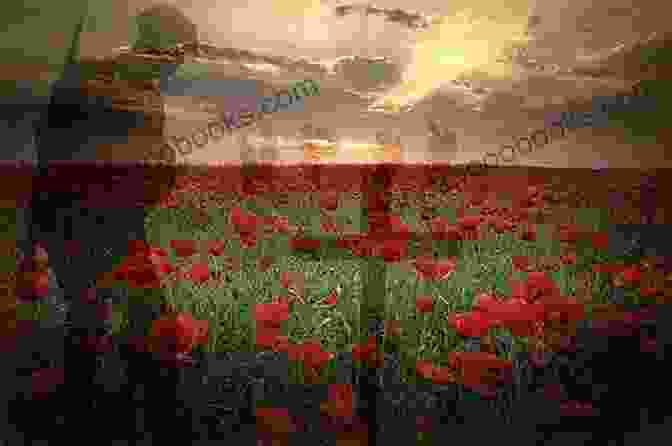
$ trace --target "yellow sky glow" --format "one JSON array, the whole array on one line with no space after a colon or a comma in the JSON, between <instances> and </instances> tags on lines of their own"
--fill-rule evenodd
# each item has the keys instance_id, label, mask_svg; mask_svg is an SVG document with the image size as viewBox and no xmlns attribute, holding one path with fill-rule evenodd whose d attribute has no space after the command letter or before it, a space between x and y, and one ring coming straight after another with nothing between
<instances>
[{"instance_id":1,"label":"yellow sky glow","mask_svg":"<svg viewBox=\"0 0 672 446\"><path fill-rule=\"evenodd\" d=\"M425 97L452 80L476 72L480 75L500 79L510 79L514 73L511 64L498 62L504 51L517 44L524 44L527 39L525 35L529 16L530 0L451 0L442 11L443 16L433 22L429 29L413 33L411 47L411 63L406 67L402 82L373 105L397 111L402 107ZM264 3L264 8L288 26L301 30L305 38L316 42L329 41L334 37L329 30L338 31L338 26L331 28L331 20L324 21L324 26L317 26L324 18L333 16L334 4L326 4L318 0L271 0Z\"/></svg>"},{"instance_id":2,"label":"yellow sky glow","mask_svg":"<svg viewBox=\"0 0 672 446\"><path fill-rule=\"evenodd\" d=\"M510 78L512 74L512 65L496 61L504 51L526 40L524 34L527 22L527 0L519 1L518 8L504 8L497 14L490 10L486 17L481 11L465 10L444 18L443 22L421 33L413 49L413 62L408 66L402 83L387 94L378 102L392 106L403 106L409 102L426 96L442 84L475 71L496 78Z\"/></svg>"},{"instance_id":3,"label":"yellow sky glow","mask_svg":"<svg viewBox=\"0 0 672 446\"><path fill-rule=\"evenodd\" d=\"M273 0L268 3L274 16L289 18L299 18L315 16L323 7L320 2L320 0Z\"/></svg>"}]
</instances>

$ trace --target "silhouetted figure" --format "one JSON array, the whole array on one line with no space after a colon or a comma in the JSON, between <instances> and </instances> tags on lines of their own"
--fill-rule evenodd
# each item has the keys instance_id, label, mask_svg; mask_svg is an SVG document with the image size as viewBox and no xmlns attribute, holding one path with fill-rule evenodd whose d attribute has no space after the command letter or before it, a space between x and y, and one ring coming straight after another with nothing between
<instances>
[{"instance_id":1,"label":"silhouetted figure","mask_svg":"<svg viewBox=\"0 0 672 446\"><path fill-rule=\"evenodd\" d=\"M52 267L64 293L67 304L69 332L65 348L66 388L70 388L71 422L78 418L85 425L89 415L93 417L92 395L96 394L94 380L97 364L96 354L82 353L81 343L85 336L101 336L109 333L112 321L96 317L93 307L98 304L124 301L129 297L119 289L96 289L96 281L105 273L112 271L129 252L129 241L146 240L145 223L146 210L154 205L174 187L176 172L174 153L165 149L163 130L163 108L157 89L150 103L136 103L133 111L115 106L106 91L96 92L96 87L84 82L81 62L76 57L84 18L77 27L62 76L52 86L50 101L35 128L38 167L34 181L28 242L42 242L48 250ZM144 303L132 304L129 316L132 334L145 334L150 322L159 315L159 307L164 298L162 289L153 289ZM143 379L136 366L135 372L129 369L131 386ZM138 81L145 86L128 94L147 93L147 82ZM148 166L147 160L162 162L161 166ZM75 242L79 249L74 253L68 251L73 245L69 242ZM100 417L100 410L96 408L95 417ZM89 302L85 302L84 296L92 297Z\"/></svg>"}]
</instances>

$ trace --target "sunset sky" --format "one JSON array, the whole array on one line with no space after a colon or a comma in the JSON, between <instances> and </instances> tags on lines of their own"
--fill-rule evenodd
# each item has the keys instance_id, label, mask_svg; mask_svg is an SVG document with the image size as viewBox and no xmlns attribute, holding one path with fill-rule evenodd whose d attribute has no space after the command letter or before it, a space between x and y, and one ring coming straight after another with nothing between
<instances>
[{"instance_id":1,"label":"sunset sky","mask_svg":"<svg viewBox=\"0 0 672 446\"><path fill-rule=\"evenodd\" d=\"M339 17L335 7L348 4L331 0L202 1L168 0L197 25L200 39L271 61L237 59L208 62L202 71L214 78L253 79L259 86L259 94L305 79L316 79L323 89L319 97L306 98L303 109L278 113L262 125L264 132L289 141L305 123L326 129L342 143L343 148L374 144L379 131L401 137L406 160L426 160L429 153L446 151L446 159L458 164L477 159L543 126L547 113L566 111L575 102L589 102L593 96L608 96L628 88L631 82L617 73L598 75L601 61L670 26L657 0L614 0L610 2L577 0L518 0L492 1L382 0L372 5L378 12L364 15L361 7ZM588 165L606 157L615 166L659 165L668 161L657 144L636 147L624 141L623 131L581 128L565 140L554 142L518 160L522 163L566 167L578 164ZM151 0L93 0L89 3L89 22L79 50L82 56L111 54L114 48L132 43L132 17L155 2ZM170 118L166 134L186 134L203 125L198 110L201 98L190 101L168 96L168 109L184 109L184 119ZM202 152L192 162L215 162L220 153L237 153L235 138ZM429 133L429 121L437 121L446 132L456 134L457 147L446 147ZM402 14L428 24L422 29L394 18ZM373 68L373 58L386 58ZM49 23L42 18L33 19L46 27ZM10 40L20 41L21 36L12 34ZM358 8L366 3L351 3ZM59 39L49 38L57 46Z\"/></svg>"}]
</instances>

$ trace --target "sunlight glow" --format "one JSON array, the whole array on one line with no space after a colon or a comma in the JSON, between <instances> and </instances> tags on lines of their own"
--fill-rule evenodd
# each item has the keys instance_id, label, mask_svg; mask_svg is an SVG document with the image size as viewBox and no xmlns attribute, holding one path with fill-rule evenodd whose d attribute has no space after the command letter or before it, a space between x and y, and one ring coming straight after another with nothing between
<instances>
[{"instance_id":1,"label":"sunlight glow","mask_svg":"<svg viewBox=\"0 0 672 446\"><path fill-rule=\"evenodd\" d=\"M268 3L274 16L288 18L297 18L310 17L316 15L319 10L323 9L320 0L272 0Z\"/></svg>"},{"instance_id":2,"label":"sunlight glow","mask_svg":"<svg viewBox=\"0 0 672 446\"><path fill-rule=\"evenodd\" d=\"M499 7L500 11L495 12L490 2L485 2L477 7L462 9L451 16L445 17L441 23L421 33L417 42L413 47L413 60L402 77L404 81L377 102L381 104L404 106L428 95L442 85L463 75L477 73L496 78L510 78L512 74L512 64L498 62L502 52L527 41L525 33L528 18L527 7L527 0L516 0Z\"/></svg>"}]
</instances>

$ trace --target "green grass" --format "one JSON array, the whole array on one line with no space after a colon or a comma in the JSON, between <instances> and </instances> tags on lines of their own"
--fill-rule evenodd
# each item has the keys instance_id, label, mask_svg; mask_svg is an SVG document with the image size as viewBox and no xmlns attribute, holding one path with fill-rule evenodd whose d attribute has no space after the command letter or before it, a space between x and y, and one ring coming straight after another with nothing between
<instances>
[{"instance_id":1,"label":"green grass","mask_svg":"<svg viewBox=\"0 0 672 446\"><path fill-rule=\"evenodd\" d=\"M360 321L365 260L351 257L346 251L330 248L320 253L320 260L313 257L291 253L287 246L287 238L279 236L271 240L260 240L259 245L249 250L242 249L236 240L227 240L226 255L243 257L242 271L230 274L231 283L221 288L201 287L184 283L169 291L169 299L181 309L193 312L196 317L208 319L217 330L208 348L251 348L252 326L248 311L254 303L267 302L282 292L278 285L278 275L281 271L302 272L306 275L306 305L296 304L283 332L294 342L312 338L320 339L325 349L334 353L362 340ZM450 279L435 283L418 282L413 273L400 265L392 264L387 267L385 289L385 316L399 320L404 331L399 339L389 340L407 359L403 379L414 379L415 358L420 357L442 363L447 352L461 348L461 341L447 324L445 317L448 313L469 310L475 290L493 290L506 294L510 292L506 279L511 270L511 255L541 256L560 255L559 244L551 238L550 227L539 226L537 243L523 241L511 234L497 235L492 231L486 240L461 242L457 248L458 260L457 270ZM150 241L164 247L171 238L209 239L221 237L221 229L227 226L224 212L214 209L209 211L211 222L207 228L187 228L183 212L173 210L158 210L154 216L153 227L158 228L154 237L150 226ZM250 202L242 206L261 214L275 213L288 216L290 224L306 224L308 234L320 237L318 212L311 209L264 209ZM432 295L435 299L435 311L428 316L416 314L413 299L419 293ZM365 229L359 223L362 211L352 203L338 210L340 215L354 223L348 229L354 233ZM555 278L563 293L571 292L573 280L578 268L566 267ZM268 271L261 273L256 270L255 259L262 255L274 255L277 261ZM331 288L341 287L337 306L331 309L319 303ZM600 227L600 213L586 212L577 217L581 223ZM405 208L401 214L402 220L413 227L417 225L419 217L415 209ZM216 257L207 259L214 270L221 271L222 266ZM441 209L440 213L454 218L454 209ZM241 301L235 301L231 293L235 289ZM514 278L524 277L523 273L513 273Z\"/></svg>"},{"instance_id":2,"label":"green grass","mask_svg":"<svg viewBox=\"0 0 672 446\"><path fill-rule=\"evenodd\" d=\"M276 235L269 239L259 238L258 245L249 249L241 248L239 240L228 236L227 210L219 208L207 209L210 221L205 227L192 223L187 209L156 209L148 214L146 224L148 241L151 245L164 247L168 251L171 264L185 266L196 259L177 259L169 246L170 240L225 240L225 251L223 257L203 256L200 261L207 261L210 270L222 274L222 282L201 285L183 280L164 288L166 299L180 311L186 311L209 322L210 336L204 351L253 351L254 326L251 314L254 304L269 302L276 296L285 294L278 280L280 272L296 272L305 275L305 304L295 303L290 306L290 318L283 325L283 333L293 342L319 338L324 349L333 353L348 351L353 344L364 341L360 313L363 303L364 278L370 260L357 258L327 242L317 256L293 252L288 248L288 236ZM491 290L506 295L511 291L506 278L522 279L526 273L512 272L511 256L559 256L559 244L552 236L552 226L537 225L537 242L528 242L511 233L497 234L490 230L483 240L454 242L448 251L458 258L457 269L448 280L437 282L418 281L412 271L399 264L389 264L386 269L384 282L373 287L385 295L385 316L400 321L403 332L399 338L386 338L384 349L398 351L403 359L402 381L416 381L415 361L420 358L444 364L448 352L462 349L462 341L446 323L447 313L469 311L475 292ZM272 209L248 200L242 207L264 215L274 214L287 216L291 225L304 224L308 234L329 241L335 236L320 233L319 212L310 208ZM551 274L564 295L573 293L577 273L589 270L591 263L600 257L590 246L579 243L577 247L578 263ZM115 333L123 333L129 329L129 312L149 302L159 303L152 297L162 293L130 290L131 302L115 306ZM349 202L337 211L349 232L363 232L359 202ZM600 210L577 211L577 224L600 230L606 223ZM419 294L431 294L435 301L434 311L428 315L416 314L413 298ZM594 302L604 302L606 293L606 279L598 277L594 286ZM413 227L420 221L416 210L407 208L401 214L402 220ZM258 271L257 260L260 256L272 256L276 260L266 272ZM241 268L236 271L227 271L223 259L230 256L240 258ZM331 289L339 289L338 302L333 308L322 302ZM455 209L440 209L439 212L454 220ZM514 340L514 348L523 348L524 341ZM497 330L496 336L511 336L504 330Z\"/></svg>"}]
</instances>

